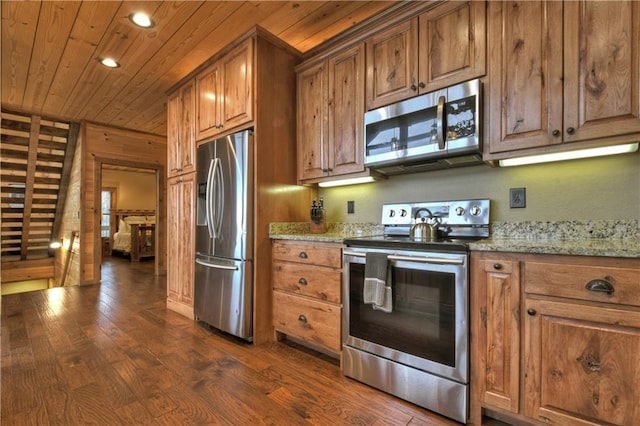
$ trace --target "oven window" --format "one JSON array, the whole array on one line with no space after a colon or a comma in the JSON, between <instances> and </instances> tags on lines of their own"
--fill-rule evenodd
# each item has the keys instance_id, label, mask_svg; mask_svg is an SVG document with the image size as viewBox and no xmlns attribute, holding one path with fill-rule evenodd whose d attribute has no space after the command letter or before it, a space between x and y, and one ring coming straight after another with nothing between
<instances>
[{"instance_id":1,"label":"oven window","mask_svg":"<svg viewBox=\"0 0 640 426\"><path fill-rule=\"evenodd\" d=\"M349 268L350 277L349 314L349 334L360 339L449 366L455 367L455 344L456 340L455 325L455 274L420 270L391 268L390 274L393 297L392 313L375 310L371 304L363 304L364 264L350 263Z\"/></svg>"}]
</instances>

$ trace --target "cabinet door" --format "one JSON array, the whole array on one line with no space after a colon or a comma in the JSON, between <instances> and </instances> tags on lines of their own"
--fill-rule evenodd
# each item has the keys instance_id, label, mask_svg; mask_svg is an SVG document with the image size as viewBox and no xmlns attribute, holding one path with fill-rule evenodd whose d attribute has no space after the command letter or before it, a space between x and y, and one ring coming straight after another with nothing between
<instances>
[{"instance_id":1,"label":"cabinet door","mask_svg":"<svg viewBox=\"0 0 640 426\"><path fill-rule=\"evenodd\" d=\"M167 101L167 152L168 156L167 159L168 177L172 177L179 174L180 164L179 149L181 128L180 123L181 105L180 94L179 90L170 96Z\"/></svg>"},{"instance_id":2,"label":"cabinet door","mask_svg":"<svg viewBox=\"0 0 640 426\"><path fill-rule=\"evenodd\" d=\"M222 92L221 71L219 62L215 62L196 77L197 85L198 103L197 108L198 112L197 121L197 139L201 140L214 135L220 132L221 122L221 102Z\"/></svg>"},{"instance_id":3,"label":"cabinet door","mask_svg":"<svg viewBox=\"0 0 640 426\"><path fill-rule=\"evenodd\" d=\"M562 2L508 2L490 1L488 5L489 17L489 74L488 79L489 117L488 121L490 152L495 153L562 143L562 62Z\"/></svg>"},{"instance_id":4,"label":"cabinet door","mask_svg":"<svg viewBox=\"0 0 640 426\"><path fill-rule=\"evenodd\" d=\"M360 44L328 60L328 88L329 92L328 107L328 173L333 176L364 171L363 137L364 123L364 74L365 70L364 53L364 44Z\"/></svg>"},{"instance_id":5,"label":"cabinet door","mask_svg":"<svg viewBox=\"0 0 640 426\"><path fill-rule=\"evenodd\" d=\"M500 408L515 413L519 412L520 334L520 262L488 258L490 259L474 260L472 267L472 286L475 296L477 307L473 307L477 344L477 359L472 359L471 365L475 367L478 390L478 396L483 405Z\"/></svg>"},{"instance_id":6,"label":"cabinet door","mask_svg":"<svg viewBox=\"0 0 640 426\"><path fill-rule=\"evenodd\" d=\"M168 177L174 176L195 171L195 113L196 109L195 98L195 85L192 80L168 98L167 109L168 115L167 119L168 167Z\"/></svg>"},{"instance_id":7,"label":"cabinet door","mask_svg":"<svg viewBox=\"0 0 640 426\"><path fill-rule=\"evenodd\" d=\"M302 181L325 176L326 172L326 149L324 145L327 134L327 115L326 111L327 99L327 74L324 61L318 65L299 72L297 76L297 87L298 93L297 106L297 132L298 154L298 179Z\"/></svg>"},{"instance_id":8,"label":"cabinet door","mask_svg":"<svg viewBox=\"0 0 640 426\"><path fill-rule=\"evenodd\" d=\"M167 221L168 227L167 240L168 254L167 279L168 297L173 300L189 306L193 306L193 290L195 254L194 249L195 211L195 173L168 180L168 210Z\"/></svg>"},{"instance_id":9,"label":"cabinet door","mask_svg":"<svg viewBox=\"0 0 640 426\"><path fill-rule=\"evenodd\" d=\"M195 157L196 153L195 130L195 116L196 112L195 89L195 82L191 81L180 90L181 103L180 110L180 135L178 153L179 151L180 165L179 169L180 173L187 173L195 171Z\"/></svg>"},{"instance_id":10,"label":"cabinet door","mask_svg":"<svg viewBox=\"0 0 640 426\"><path fill-rule=\"evenodd\" d=\"M374 35L366 41L366 108L369 110L408 98L417 95L418 86L418 18L406 21Z\"/></svg>"},{"instance_id":11,"label":"cabinet door","mask_svg":"<svg viewBox=\"0 0 640 426\"><path fill-rule=\"evenodd\" d=\"M634 1L595 2L589 1L565 2L564 7L565 41L564 50L565 72L565 88L564 109L565 119L563 132L565 141L575 141L636 133L635 140L640 129L640 2Z\"/></svg>"},{"instance_id":12,"label":"cabinet door","mask_svg":"<svg viewBox=\"0 0 640 426\"><path fill-rule=\"evenodd\" d=\"M418 41L419 51L419 93L426 93L485 75L486 71L486 3L482 1L472 1L464 2L452 1L437 7L419 16L419 37Z\"/></svg>"},{"instance_id":13,"label":"cabinet door","mask_svg":"<svg viewBox=\"0 0 640 426\"><path fill-rule=\"evenodd\" d=\"M524 406L525 415L549 424L576 425L635 425L640 419L640 363L638 357L640 353L640 312L544 300L526 299L524 377L526 398Z\"/></svg>"},{"instance_id":14,"label":"cabinet door","mask_svg":"<svg viewBox=\"0 0 640 426\"><path fill-rule=\"evenodd\" d=\"M234 49L223 56L221 60L223 88L222 111L222 125L225 130L235 127L253 120L253 40L251 37Z\"/></svg>"}]
</instances>

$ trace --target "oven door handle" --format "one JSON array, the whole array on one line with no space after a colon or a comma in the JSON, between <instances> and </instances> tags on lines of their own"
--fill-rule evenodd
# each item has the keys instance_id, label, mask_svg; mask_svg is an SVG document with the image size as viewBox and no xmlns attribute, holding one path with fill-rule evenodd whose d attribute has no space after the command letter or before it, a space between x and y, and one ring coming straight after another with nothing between
<instances>
[{"instance_id":1,"label":"oven door handle","mask_svg":"<svg viewBox=\"0 0 640 426\"><path fill-rule=\"evenodd\" d=\"M464 265L464 259L460 258L456 259L433 257L426 256L422 257L410 256L393 255L389 255L387 260L404 261L426 263L441 264L460 265ZM343 250L343 255L359 257L366 257L366 254L362 252L356 252L347 250Z\"/></svg>"}]
</instances>

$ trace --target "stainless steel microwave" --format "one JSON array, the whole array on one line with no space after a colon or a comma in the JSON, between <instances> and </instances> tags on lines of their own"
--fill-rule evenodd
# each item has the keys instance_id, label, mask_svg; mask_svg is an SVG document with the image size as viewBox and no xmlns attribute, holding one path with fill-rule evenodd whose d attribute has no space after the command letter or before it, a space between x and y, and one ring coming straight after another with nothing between
<instances>
[{"instance_id":1,"label":"stainless steel microwave","mask_svg":"<svg viewBox=\"0 0 640 426\"><path fill-rule=\"evenodd\" d=\"M481 102L481 83L476 79L455 86L422 95L390 105L366 112L364 119L364 149L366 166L381 173L389 175L463 166L482 163L480 136L481 130L480 106Z\"/></svg>"}]
</instances>

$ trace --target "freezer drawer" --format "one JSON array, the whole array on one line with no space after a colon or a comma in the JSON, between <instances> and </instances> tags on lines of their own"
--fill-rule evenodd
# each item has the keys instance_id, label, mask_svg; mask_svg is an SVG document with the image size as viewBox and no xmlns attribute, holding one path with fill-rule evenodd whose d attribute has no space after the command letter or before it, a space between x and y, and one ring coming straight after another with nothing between
<instances>
[{"instance_id":1,"label":"freezer drawer","mask_svg":"<svg viewBox=\"0 0 640 426\"><path fill-rule=\"evenodd\" d=\"M252 310L253 288L252 261L235 261L219 259L207 259L197 258L195 269L194 307L196 319L204 322L216 328L247 340L252 341Z\"/></svg>"}]
</instances>

